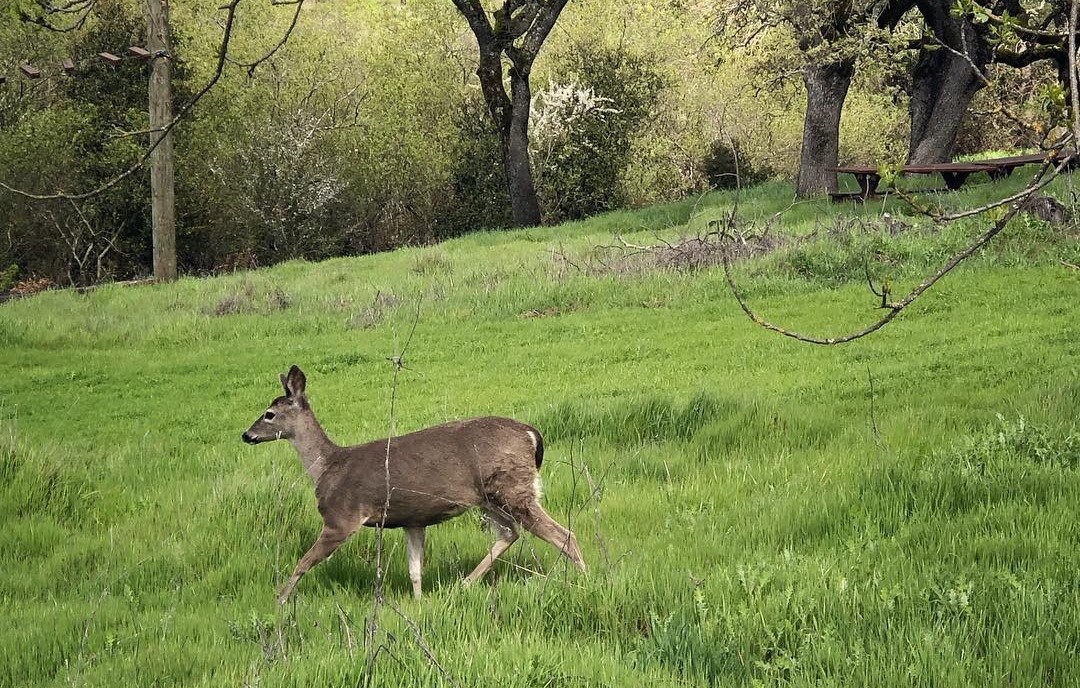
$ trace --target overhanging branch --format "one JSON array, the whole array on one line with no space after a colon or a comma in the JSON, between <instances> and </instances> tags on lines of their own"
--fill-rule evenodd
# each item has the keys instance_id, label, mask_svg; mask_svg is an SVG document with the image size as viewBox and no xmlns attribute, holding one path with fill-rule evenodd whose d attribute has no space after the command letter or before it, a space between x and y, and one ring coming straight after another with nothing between
<instances>
[{"instance_id":1,"label":"overhanging branch","mask_svg":"<svg viewBox=\"0 0 1080 688\"><path fill-rule=\"evenodd\" d=\"M978 251L1003 230L1011 219L1021 211L1024 200L1043 187L1070 165L1074 156L1066 156L1047 178L1047 172L1050 168L1050 162L1044 163L1039 172L1023 191L1011 197L1013 203L992 225L989 229L960 251L897 302L887 302L887 291L876 292L871 282L871 291L882 298L882 308L887 308L888 312L876 321L859 330L835 337L822 337L804 334L772 323L753 310L739 289L732 275L730 250L722 251L722 257L725 279L734 297L745 314L756 324L766 329L802 342L820 345L836 345L862 338L884 327L946 275ZM725 230L721 236L729 242L734 242L734 234ZM984 212L993 206L988 205L977 212ZM953 217L968 216L959 214Z\"/></svg>"}]
</instances>

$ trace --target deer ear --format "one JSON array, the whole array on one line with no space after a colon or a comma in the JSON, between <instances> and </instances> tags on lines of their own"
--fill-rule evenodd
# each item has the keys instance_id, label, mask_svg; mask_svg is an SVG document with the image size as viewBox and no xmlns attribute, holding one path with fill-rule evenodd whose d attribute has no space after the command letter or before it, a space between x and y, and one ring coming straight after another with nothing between
<instances>
[{"instance_id":1,"label":"deer ear","mask_svg":"<svg viewBox=\"0 0 1080 688\"><path fill-rule=\"evenodd\" d=\"M281 380L287 396L294 398L298 398L304 396L306 385L306 378L301 369L297 365L292 365L287 375L282 375Z\"/></svg>"}]
</instances>

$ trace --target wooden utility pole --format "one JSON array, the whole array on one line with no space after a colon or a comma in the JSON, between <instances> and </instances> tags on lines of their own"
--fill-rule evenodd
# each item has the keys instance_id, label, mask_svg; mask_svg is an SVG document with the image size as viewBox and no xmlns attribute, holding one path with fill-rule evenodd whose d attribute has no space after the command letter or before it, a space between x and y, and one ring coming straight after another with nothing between
<instances>
[{"instance_id":1,"label":"wooden utility pole","mask_svg":"<svg viewBox=\"0 0 1080 688\"><path fill-rule=\"evenodd\" d=\"M173 281L177 278L173 152L171 133L165 133L164 138L153 151L150 158L154 279L158 281ZM148 48L151 55L151 73L149 81L149 113L151 130L159 130L172 121L171 68L171 48L168 13L168 0L147 0L148 14ZM158 131L152 131L151 144L158 141L163 135Z\"/></svg>"}]
</instances>

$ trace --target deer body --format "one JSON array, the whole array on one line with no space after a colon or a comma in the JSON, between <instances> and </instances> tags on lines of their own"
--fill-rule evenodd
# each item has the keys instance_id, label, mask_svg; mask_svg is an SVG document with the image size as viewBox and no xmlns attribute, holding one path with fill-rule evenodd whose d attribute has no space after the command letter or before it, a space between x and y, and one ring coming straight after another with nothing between
<instances>
[{"instance_id":1,"label":"deer body","mask_svg":"<svg viewBox=\"0 0 1080 688\"><path fill-rule=\"evenodd\" d=\"M517 540L519 525L554 545L582 570L586 569L575 536L545 513L539 503L538 472L543 456L543 442L538 430L509 418L487 417L451 422L401 436L348 447L337 446L325 435L306 399L304 374L294 365L282 380L287 395L276 400L242 437L251 444L282 438L290 439L314 484L319 511L325 524L317 541L303 557L279 595L279 603L286 601L303 573L326 558L360 526L407 529L409 568L415 595L419 598L425 528L458 516L471 507L480 507L496 532L497 540L489 553L465 580L466 585L480 579L503 551Z\"/></svg>"},{"instance_id":2,"label":"deer body","mask_svg":"<svg viewBox=\"0 0 1080 688\"><path fill-rule=\"evenodd\" d=\"M532 461L522 466L519 457L541 456L538 432L526 425L506 418L487 417L448 423L394 438L388 444L386 439L330 451L323 460L321 474L316 483L316 495L324 520L345 526L422 527L443 522L487 501L512 503L530 497L538 466ZM527 495L519 488L528 485Z\"/></svg>"}]
</instances>

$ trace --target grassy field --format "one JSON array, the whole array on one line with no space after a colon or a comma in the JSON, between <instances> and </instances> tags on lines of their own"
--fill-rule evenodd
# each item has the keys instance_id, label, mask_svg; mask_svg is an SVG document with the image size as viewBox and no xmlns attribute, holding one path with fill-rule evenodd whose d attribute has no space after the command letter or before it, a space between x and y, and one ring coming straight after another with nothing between
<instances>
[{"instance_id":1,"label":"grassy field","mask_svg":"<svg viewBox=\"0 0 1080 688\"><path fill-rule=\"evenodd\" d=\"M841 685L866 686L1079 685L1080 643L1080 377L1080 280L1077 235L1025 218L879 334L839 348L816 348L766 332L745 319L716 269L661 270L649 259L588 260L587 250L622 233L633 244L693 235L733 202L719 193L701 200L551 228L474 235L439 246L139 288L106 287L87 295L56 291L0 306L0 686L568 686ZM276 376L294 362L306 369L311 403L332 438L348 444L470 415L507 414L536 425L547 437L544 502L554 517L576 530L591 571L581 576L547 545L529 537L514 547L484 583L464 591L459 584L491 544L477 517L467 516L429 530L424 600L412 601L401 532L387 531L386 599L372 623L375 537L365 530L302 580L294 603L277 609L273 593L321 527L309 481L287 442L245 447L239 435L280 391ZM977 221L938 229L912 217L895 237L877 219L881 209L810 203L791 207L774 231L787 246L740 266L738 275L752 304L773 321L817 334L841 333L878 316L862 275L866 259L901 292L979 229ZM790 188L772 184L742 194L743 216L758 222L789 205ZM956 206L980 202L987 189L978 187L939 199ZM400 373L388 361L407 341L420 300L419 317Z\"/></svg>"}]
</instances>

